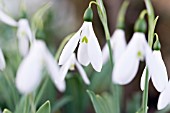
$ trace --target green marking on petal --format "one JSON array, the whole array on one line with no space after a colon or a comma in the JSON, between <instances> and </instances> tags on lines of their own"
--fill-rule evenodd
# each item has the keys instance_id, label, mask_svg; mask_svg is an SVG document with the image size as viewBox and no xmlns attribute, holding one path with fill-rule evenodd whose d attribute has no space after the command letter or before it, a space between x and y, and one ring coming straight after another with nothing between
<instances>
[{"instance_id":1,"label":"green marking on petal","mask_svg":"<svg viewBox=\"0 0 170 113\"><path fill-rule=\"evenodd\" d=\"M82 40L82 44L83 42L87 44L88 42L88 40L86 36L84 36Z\"/></svg>"},{"instance_id":2,"label":"green marking on petal","mask_svg":"<svg viewBox=\"0 0 170 113\"><path fill-rule=\"evenodd\" d=\"M144 58L144 57L141 51L138 51L137 53L137 57L141 59L142 61Z\"/></svg>"}]
</instances>

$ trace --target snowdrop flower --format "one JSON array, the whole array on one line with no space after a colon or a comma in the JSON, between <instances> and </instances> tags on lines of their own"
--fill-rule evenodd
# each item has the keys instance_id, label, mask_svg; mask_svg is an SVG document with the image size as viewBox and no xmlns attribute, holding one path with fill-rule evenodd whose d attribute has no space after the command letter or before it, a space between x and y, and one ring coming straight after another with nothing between
<instances>
[{"instance_id":1,"label":"snowdrop flower","mask_svg":"<svg viewBox=\"0 0 170 113\"><path fill-rule=\"evenodd\" d=\"M102 68L102 54L101 49L96 36L93 29L92 22L92 17L88 18L85 18L87 16L84 16L84 21L85 20L82 26L78 31L78 32L73 35L73 36L68 42L65 46L63 50L59 59L59 65L62 65L66 63L66 62L73 53L75 50L79 41L78 53L77 58L78 56L78 60L82 65L86 66L90 63L91 63L93 68L97 71L100 72ZM85 15L90 12L91 17L92 9L90 8L88 8L85 13Z\"/></svg>"},{"instance_id":2,"label":"snowdrop flower","mask_svg":"<svg viewBox=\"0 0 170 113\"><path fill-rule=\"evenodd\" d=\"M126 49L126 45L125 34L124 30L120 29L119 29L115 30L115 31L111 38L111 44L113 52L114 61L116 62L120 57L125 50ZM104 64L108 61L109 57L109 49L107 44L106 43L102 51L103 57L103 62Z\"/></svg>"},{"instance_id":3,"label":"snowdrop flower","mask_svg":"<svg viewBox=\"0 0 170 113\"><path fill-rule=\"evenodd\" d=\"M169 97L170 91L170 81L169 81L164 91L162 92L161 93L159 97L157 106L158 110L164 109L169 103L170 105L170 95Z\"/></svg>"},{"instance_id":4,"label":"snowdrop flower","mask_svg":"<svg viewBox=\"0 0 170 113\"><path fill-rule=\"evenodd\" d=\"M76 59L74 52L62 67L61 67L59 75L60 75L61 80L65 80L64 79L69 69L72 70L74 69L74 64L76 66L85 83L88 84L90 84L90 82L86 74L86 73L83 68Z\"/></svg>"},{"instance_id":5,"label":"snowdrop flower","mask_svg":"<svg viewBox=\"0 0 170 113\"><path fill-rule=\"evenodd\" d=\"M151 74L153 73L149 73L149 78L148 80L151 78L154 85L156 89L160 92L162 92L166 85L168 85L165 83L168 83L168 76L166 68L164 62L162 58L161 52L158 50L154 50L153 53L155 60L157 60L157 64L155 65L159 65L160 69L157 70L162 72L158 74L160 74L161 75L155 74L157 75L152 75L155 73ZM144 89L145 80L146 74L146 66L145 68L142 75L141 79L141 83L140 85L142 92ZM152 71L156 71L156 67L155 69Z\"/></svg>"},{"instance_id":6,"label":"snowdrop flower","mask_svg":"<svg viewBox=\"0 0 170 113\"><path fill-rule=\"evenodd\" d=\"M44 42L40 40L35 40L32 45L30 49L29 53L24 59L21 63L18 69L16 79L16 85L18 89L21 93L26 94L30 93L36 89L40 83L42 78L41 74L44 66L46 67L48 72L49 72L51 78L55 84L57 88L61 91L64 91L65 89L65 81L58 81L59 73L59 68L55 60L52 55L47 48Z\"/></svg>"},{"instance_id":7,"label":"snowdrop flower","mask_svg":"<svg viewBox=\"0 0 170 113\"><path fill-rule=\"evenodd\" d=\"M113 80L115 83L122 84L128 84L135 76L137 72L139 65L140 60L142 60L142 62L145 58L146 64L148 67L149 75L151 75L151 78L156 89L161 92L162 91L163 91L168 81L166 72L164 67L160 61L160 60L158 61L159 58L155 57L153 54L151 49L147 43L146 39L145 38L145 34L141 32L135 32L125 51L122 55L118 62L116 64L113 73Z\"/></svg>"},{"instance_id":8,"label":"snowdrop flower","mask_svg":"<svg viewBox=\"0 0 170 113\"><path fill-rule=\"evenodd\" d=\"M0 47L0 70L3 70L6 66L6 65L3 53Z\"/></svg>"},{"instance_id":9,"label":"snowdrop flower","mask_svg":"<svg viewBox=\"0 0 170 113\"><path fill-rule=\"evenodd\" d=\"M20 19L18 22L16 21L12 18L4 13L4 12L0 10L0 20L5 23L9 25L14 27L18 27L17 34L18 40L18 44L19 50L22 56L26 56L29 50L29 42L32 43L34 39L33 34L32 36L31 28L30 28L28 20L23 18L24 19Z\"/></svg>"},{"instance_id":10,"label":"snowdrop flower","mask_svg":"<svg viewBox=\"0 0 170 113\"><path fill-rule=\"evenodd\" d=\"M116 29L113 34L110 41L111 42L111 46L113 51L113 56L112 54L114 62L115 63L116 63L124 51L125 51L126 47L127 43L126 45L125 30L124 32L125 26L125 17L127 9L129 5L129 1L125 0L121 6L121 7L118 14ZM106 43L102 51L103 55L103 62L104 64L108 61L109 57L109 49L107 44Z\"/></svg>"}]
</instances>

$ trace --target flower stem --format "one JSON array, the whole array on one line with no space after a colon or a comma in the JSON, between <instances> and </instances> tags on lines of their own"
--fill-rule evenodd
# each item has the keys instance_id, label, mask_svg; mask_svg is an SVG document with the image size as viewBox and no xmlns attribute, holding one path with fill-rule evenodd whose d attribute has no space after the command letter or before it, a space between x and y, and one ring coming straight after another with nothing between
<instances>
[{"instance_id":1,"label":"flower stem","mask_svg":"<svg viewBox=\"0 0 170 113\"><path fill-rule=\"evenodd\" d=\"M155 26L156 24L154 26L154 21L155 23L154 19L155 15L154 17L154 11L150 0L144 0L146 5L148 17L149 26L148 39L148 43L151 48L152 48L153 43L154 33ZM148 91L149 87L148 89L149 85L149 82L148 81L149 77L148 73L149 75L148 69L148 67L146 71L145 86L143 94L142 109L143 112L141 113L147 113L148 107L147 105L148 101Z\"/></svg>"},{"instance_id":2,"label":"flower stem","mask_svg":"<svg viewBox=\"0 0 170 113\"><path fill-rule=\"evenodd\" d=\"M112 87L114 91L113 98L113 99L115 102L114 101L115 105L115 111L113 112L118 113L120 113L120 109L119 96L119 90L118 85L114 84L112 84ZM112 54L113 56L112 51L110 39L110 35L109 30L107 24L105 24L104 27L105 34L106 36L107 44L109 49L110 61L112 68L113 70L114 65L113 58Z\"/></svg>"},{"instance_id":3,"label":"flower stem","mask_svg":"<svg viewBox=\"0 0 170 113\"><path fill-rule=\"evenodd\" d=\"M148 98L148 88L149 84L148 80L149 76L148 73L149 75L148 70L148 68L146 68L146 72L145 85L143 95L142 105L142 109L143 113L147 113L148 107L147 108Z\"/></svg>"}]
</instances>

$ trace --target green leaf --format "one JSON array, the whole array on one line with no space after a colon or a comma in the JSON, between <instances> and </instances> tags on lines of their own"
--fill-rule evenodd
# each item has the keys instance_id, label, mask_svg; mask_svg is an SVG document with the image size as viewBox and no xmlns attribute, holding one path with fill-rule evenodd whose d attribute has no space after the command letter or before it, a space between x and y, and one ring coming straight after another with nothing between
<instances>
[{"instance_id":1,"label":"green leaf","mask_svg":"<svg viewBox=\"0 0 170 113\"><path fill-rule=\"evenodd\" d=\"M29 111L29 105L28 96L24 95L26 96L23 96L20 100L19 104L17 105L14 113L23 113L21 112L25 113L29 113L28 109Z\"/></svg>"},{"instance_id":2,"label":"green leaf","mask_svg":"<svg viewBox=\"0 0 170 113\"><path fill-rule=\"evenodd\" d=\"M13 113L7 109L4 109L3 113Z\"/></svg>"},{"instance_id":3,"label":"green leaf","mask_svg":"<svg viewBox=\"0 0 170 113\"><path fill-rule=\"evenodd\" d=\"M62 98L55 103L54 104L52 107L52 112L56 112L58 110L63 106L69 102L72 101L72 97L68 96L66 96Z\"/></svg>"},{"instance_id":4,"label":"green leaf","mask_svg":"<svg viewBox=\"0 0 170 113\"><path fill-rule=\"evenodd\" d=\"M51 109L50 102L48 101L46 101L38 110L36 113L51 113Z\"/></svg>"},{"instance_id":5,"label":"green leaf","mask_svg":"<svg viewBox=\"0 0 170 113\"><path fill-rule=\"evenodd\" d=\"M108 107L106 103L106 100L102 97L98 95L95 95L94 92L87 90L87 94L88 93L90 97L96 112L97 113L111 113L108 111Z\"/></svg>"}]
</instances>

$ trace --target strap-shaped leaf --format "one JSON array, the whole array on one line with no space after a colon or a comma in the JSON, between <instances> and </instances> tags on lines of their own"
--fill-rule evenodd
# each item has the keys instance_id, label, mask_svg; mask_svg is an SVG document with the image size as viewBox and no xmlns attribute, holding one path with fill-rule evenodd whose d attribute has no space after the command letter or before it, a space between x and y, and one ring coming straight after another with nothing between
<instances>
[{"instance_id":1,"label":"strap-shaped leaf","mask_svg":"<svg viewBox=\"0 0 170 113\"><path fill-rule=\"evenodd\" d=\"M50 102L48 101L46 101L38 110L36 113L51 113L51 109Z\"/></svg>"}]
</instances>

